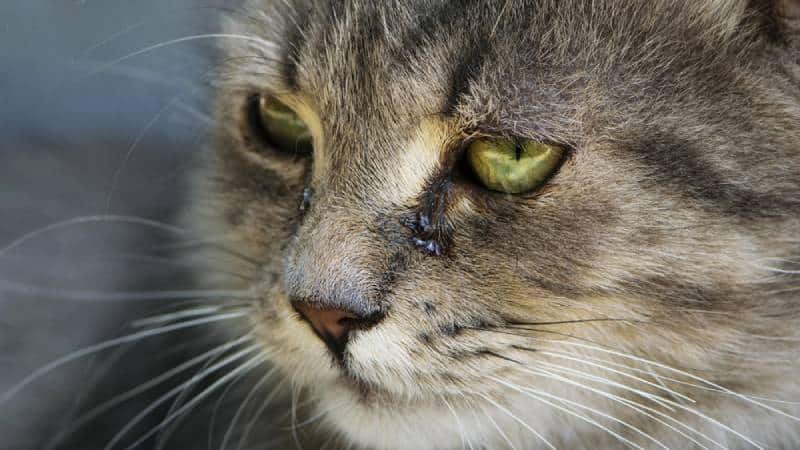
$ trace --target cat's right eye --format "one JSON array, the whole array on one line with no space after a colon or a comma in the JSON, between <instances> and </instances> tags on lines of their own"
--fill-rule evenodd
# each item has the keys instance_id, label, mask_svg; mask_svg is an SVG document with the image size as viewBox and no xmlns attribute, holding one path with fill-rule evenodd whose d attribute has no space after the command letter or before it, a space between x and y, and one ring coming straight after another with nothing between
<instances>
[{"instance_id":1,"label":"cat's right eye","mask_svg":"<svg viewBox=\"0 0 800 450\"><path fill-rule=\"evenodd\" d=\"M511 194L519 194L531 191L539 187L556 172L563 160L564 148L558 145L520 138L511 139L507 138L484 138L476 140L470 144L467 150L467 161L473 173L484 187L491 190Z\"/></svg>"},{"instance_id":2,"label":"cat's right eye","mask_svg":"<svg viewBox=\"0 0 800 450\"><path fill-rule=\"evenodd\" d=\"M287 105L273 97L264 95L258 95L251 98L248 107L248 119L251 129L258 138L263 141L262 144L282 153L301 156L311 155L313 149L312 136L309 128L303 120Z\"/></svg>"}]
</instances>

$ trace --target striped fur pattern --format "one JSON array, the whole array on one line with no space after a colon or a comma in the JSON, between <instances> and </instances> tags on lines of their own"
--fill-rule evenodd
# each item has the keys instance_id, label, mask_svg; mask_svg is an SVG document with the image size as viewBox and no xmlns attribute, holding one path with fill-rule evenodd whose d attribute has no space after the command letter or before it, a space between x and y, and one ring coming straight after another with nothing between
<instances>
[{"instance_id":1,"label":"striped fur pattern","mask_svg":"<svg viewBox=\"0 0 800 450\"><path fill-rule=\"evenodd\" d=\"M249 321L270 361L308 408L297 420L313 420L319 426L300 430L301 440L348 448L800 448L800 98L800 1L501 0L278 1L251 0L228 16L222 47L215 152L198 176L191 222L201 236L228 236L233 247L255 264L211 266L247 276L248 282L222 278L212 284L249 289L259 298ZM491 193L458 174L458 155L465 138L478 134L521 137L560 143L569 149L567 160L543 190L519 196ZM314 157L292 158L259 149L247 131L246 104L254 94L275 95L297 111L314 133ZM384 316L375 328L354 332L343 354L335 359L289 304L295 298L359 306ZM439 253L420 251L413 223L425 219L430 229L424 238L442 247Z\"/></svg>"}]
</instances>

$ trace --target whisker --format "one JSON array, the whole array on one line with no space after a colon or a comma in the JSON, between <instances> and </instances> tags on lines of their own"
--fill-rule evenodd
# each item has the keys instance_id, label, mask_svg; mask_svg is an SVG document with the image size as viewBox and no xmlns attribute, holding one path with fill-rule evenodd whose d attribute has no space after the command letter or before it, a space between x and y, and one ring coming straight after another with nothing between
<instances>
[{"instance_id":1,"label":"whisker","mask_svg":"<svg viewBox=\"0 0 800 450\"><path fill-rule=\"evenodd\" d=\"M113 173L109 190L106 200L106 211L110 211L114 193L117 188L121 175L131 158L135 150L141 142L162 117L177 101L180 97L180 94L174 96L157 111L150 121L144 125L136 136L123 157L122 161Z\"/></svg>"},{"instance_id":2,"label":"whisker","mask_svg":"<svg viewBox=\"0 0 800 450\"><path fill-rule=\"evenodd\" d=\"M253 428L268 406L279 392L286 380L285 377L281 382L276 385L268 395L256 411L251 419L245 427L239 441L237 448L237 450L241 450L246 443Z\"/></svg>"},{"instance_id":3,"label":"whisker","mask_svg":"<svg viewBox=\"0 0 800 450\"><path fill-rule=\"evenodd\" d=\"M535 436L539 439L550 449L555 450L556 448L543 436L524 421L515 415L510 411L484 394L480 393L476 393L488 402L520 424L529 431Z\"/></svg>"},{"instance_id":4,"label":"whisker","mask_svg":"<svg viewBox=\"0 0 800 450\"><path fill-rule=\"evenodd\" d=\"M490 376L489 378L497 382L557 409L580 419L605 431L615 438L628 445L639 450L645 449L607 427L592 419L577 413L569 409L549 401L542 398L546 393L540 391L530 392L534 389L527 390L506 381ZM548 396L562 402L573 403L565 399L547 394ZM583 405L579 405L587 409L591 410L590 408ZM601 416L606 413L598 412ZM666 447L659 443L664 449ZM608 417L617 420L611 416Z\"/></svg>"},{"instance_id":5,"label":"whisker","mask_svg":"<svg viewBox=\"0 0 800 450\"><path fill-rule=\"evenodd\" d=\"M46 446L44 450L52 450L67 437L97 417L110 410L120 404L147 391L152 388L200 363L252 339L252 334L248 334L197 356L158 376L101 404L82 415L67 428L59 432Z\"/></svg>"},{"instance_id":6,"label":"whisker","mask_svg":"<svg viewBox=\"0 0 800 450\"><path fill-rule=\"evenodd\" d=\"M220 300L225 299L237 300L241 299L254 300L254 294L248 290L203 290L127 291L108 292L96 291L87 291L46 288L4 280L0 280L0 291L23 295L51 298L59 300L70 301L102 302L107 301L123 301L176 300L196 298L200 298Z\"/></svg>"},{"instance_id":7,"label":"whisker","mask_svg":"<svg viewBox=\"0 0 800 450\"><path fill-rule=\"evenodd\" d=\"M705 391L719 393L717 394L731 395L731 394L723 390L700 385L660 375L657 376L660 378L675 383L691 387L697 389ZM800 402L796 401L782 400L768 397L758 396L747 394L739 394L748 398L772 403L796 406L800 405Z\"/></svg>"},{"instance_id":8,"label":"whisker","mask_svg":"<svg viewBox=\"0 0 800 450\"><path fill-rule=\"evenodd\" d=\"M475 450L474 449L470 441L466 437L465 430L453 406L449 403L444 395L439 395L440 399L446 406L452 414L458 429L460 438L461 439L462 449L466 448L467 444L471 450Z\"/></svg>"},{"instance_id":9,"label":"whisker","mask_svg":"<svg viewBox=\"0 0 800 450\"><path fill-rule=\"evenodd\" d=\"M172 414L176 411L184 404L184 400L191 394L195 385L199 384L202 379L193 376L188 381L180 392L172 402L167 412L164 416L168 416ZM156 442L156 450L163 450L169 441L172 435L180 424L187 416L181 416L172 422L169 426L164 428L158 435ZM205 362L201 368L194 375L199 375L207 370L213 365L219 362L218 356L215 356ZM215 418L213 413L211 418L212 422Z\"/></svg>"},{"instance_id":10,"label":"whisker","mask_svg":"<svg viewBox=\"0 0 800 450\"><path fill-rule=\"evenodd\" d=\"M152 20L145 20L134 23L127 26L121 30L110 35L104 39L86 48L81 52L84 54L88 54L107 45L115 40L149 24L154 23L159 21L150 19ZM208 10L225 12L232 15L238 11L232 8L226 8L218 6L201 5L197 6L169 9L162 14L181 13L208 9Z\"/></svg>"},{"instance_id":11,"label":"whisker","mask_svg":"<svg viewBox=\"0 0 800 450\"><path fill-rule=\"evenodd\" d=\"M235 427L244 411L254 396L271 378L277 369L273 368L266 373L264 377L258 382L254 386L251 390L245 397L241 404L237 409L225 434L224 434L222 442L220 446L220 450L226 450L228 443L232 437Z\"/></svg>"},{"instance_id":12,"label":"whisker","mask_svg":"<svg viewBox=\"0 0 800 450\"><path fill-rule=\"evenodd\" d=\"M502 430L502 429L491 416L486 410L485 408L481 407L481 410L489 421L499 434L512 450L517 450L510 439L508 437Z\"/></svg>"},{"instance_id":13,"label":"whisker","mask_svg":"<svg viewBox=\"0 0 800 450\"><path fill-rule=\"evenodd\" d=\"M247 313L235 312L188 321L151 330L142 331L102 342L71 353L57 359L39 368L4 393L0 398L0 405L4 404L23 389L46 374L63 365L92 354L121 345L179 330L217 322L244 317Z\"/></svg>"},{"instance_id":14,"label":"whisker","mask_svg":"<svg viewBox=\"0 0 800 450\"><path fill-rule=\"evenodd\" d=\"M766 409L799 422L800 418L787 413L783 411L750 398L693 374L658 362L608 349L574 342L552 341L553 342L559 342L564 345L572 345L596 350L655 366L701 382L748 402L762 407Z\"/></svg>"},{"instance_id":15,"label":"whisker","mask_svg":"<svg viewBox=\"0 0 800 450\"><path fill-rule=\"evenodd\" d=\"M161 324L190 317L203 316L210 315L218 312L224 307L220 306L208 306L193 309L183 310L176 312L147 317L131 322L131 327L136 328L150 327Z\"/></svg>"},{"instance_id":16,"label":"whisker","mask_svg":"<svg viewBox=\"0 0 800 450\"><path fill-rule=\"evenodd\" d=\"M323 411L321 411L314 415L304 420L293 425L291 428L295 428L299 429L314 423L318 421L323 417L329 413L341 407L345 404L343 401L342 403L338 403Z\"/></svg>"},{"instance_id":17,"label":"whisker","mask_svg":"<svg viewBox=\"0 0 800 450\"><path fill-rule=\"evenodd\" d=\"M706 439L721 448L725 448L723 445L704 434L680 421L652 408L635 401L626 399L617 395L577 382L568 378L557 375L545 370L537 371L522 367L521 370L535 375L542 376L564 382L600 395L627 406L635 411L660 423L703 448L707 448L690 436L645 411L648 411L665 418L692 432L693 432ZM675 411L671 407L670 410Z\"/></svg>"},{"instance_id":18,"label":"whisker","mask_svg":"<svg viewBox=\"0 0 800 450\"><path fill-rule=\"evenodd\" d=\"M122 161L113 174L106 202L106 210L110 211L111 207L112 199L122 173L125 167L130 160L135 150L144 138L157 123L167 111L171 109L181 98L181 93L174 96L159 109L153 117L139 132L125 154ZM205 72L202 78L205 79L217 68L215 67ZM198 86L193 88L188 95L193 95L197 93L200 87Z\"/></svg>"},{"instance_id":19,"label":"whisker","mask_svg":"<svg viewBox=\"0 0 800 450\"><path fill-rule=\"evenodd\" d=\"M175 234L185 234L187 231L182 228L162 222L135 216L115 215L93 215L77 217L54 223L30 232L16 239L0 249L0 258L4 257L5 254L32 239L46 233L77 225L89 223L102 223L107 222L132 224L144 226Z\"/></svg>"},{"instance_id":20,"label":"whisker","mask_svg":"<svg viewBox=\"0 0 800 450\"><path fill-rule=\"evenodd\" d=\"M104 450L112 450L136 424L165 402L181 392L187 386L201 378L205 377L236 360L240 359L248 354L258 350L260 346L256 344L226 358L200 374L196 375L190 380L176 387L149 405L116 434L104 448ZM159 424L151 429L126 449L133 449L148 439L177 417L203 399L222 385L240 373L244 368L253 368L252 359L220 378L191 401L170 415ZM264 358L264 355L257 355L257 359Z\"/></svg>"},{"instance_id":21,"label":"whisker","mask_svg":"<svg viewBox=\"0 0 800 450\"><path fill-rule=\"evenodd\" d=\"M609 371L624 377L632 379L647 385L666 392L678 398L680 398L691 403L696 403L696 401L692 398L659 384L651 382L639 377L596 363L587 361L566 355L559 352L552 352L541 349L540 353L551 356L565 359Z\"/></svg>"},{"instance_id":22,"label":"whisker","mask_svg":"<svg viewBox=\"0 0 800 450\"><path fill-rule=\"evenodd\" d=\"M296 383L292 379L291 408L290 406L291 422L291 428L292 436L297 447L302 450L302 446L299 438L297 425L297 412L299 395L300 395L302 387Z\"/></svg>"},{"instance_id":23,"label":"whisker","mask_svg":"<svg viewBox=\"0 0 800 450\"><path fill-rule=\"evenodd\" d=\"M242 373L233 379L228 384L223 390L215 402L210 420L208 424L208 447L210 450L213 446L213 440L216 423L219 412L229 393L246 374L247 373ZM186 392L181 394L181 398L176 399L167 415L170 415L178 409L183 404L182 399L184 397L188 397L190 390L188 387ZM162 443L166 444L170 436L165 436L166 430L164 432L159 434L159 439ZM178 423L178 419L169 427L172 428Z\"/></svg>"},{"instance_id":24,"label":"whisker","mask_svg":"<svg viewBox=\"0 0 800 450\"><path fill-rule=\"evenodd\" d=\"M644 323L648 323L645 321L636 319L614 318L595 318L593 319L563 320L561 321L534 322L514 321L507 321L506 324L510 326L541 326L552 325L575 324L579 324L599 322L621 322Z\"/></svg>"},{"instance_id":25,"label":"whisker","mask_svg":"<svg viewBox=\"0 0 800 450\"><path fill-rule=\"evenodd\" d=\"M200 40L211 39L228 39L241 40L259 44L265 48L275 49L278 47L275 43L256 36L252 36L222 33L208 33L206 34L199 34L177 38L148 46L115 59L86 74L86 77L90 77L99 73L101 73L119 63L156 50L181 43Z\"/></svg>"},{"instance_id":26,"label":"whisker","mask_svg":"<svg viewBox=\"0 0 800 450\"><path fill-rule=\"evenodd\" d=\"M200 111L196 108L188 104L179 98L175 106L177 110L186 113L190 117L199 122L208 125L214 124L213 119L207 114Z\"/></svg>"},{"instance_id":27,"label":"whisker","mask_svg":"<svg viewBox=\"0 0 800 450\"><path fill-rule=\"evenodd\" d=\"M661 399L669 404L706 420L732 433L755 447L759 449L763 449L763 446L727 425L697 410L667 399ZM648 363L677 372L683 372L685 375L695 379L702 379L698 377L656 362L610 350L599 348L596 349L631 359L639 360L641 362ZM561 342L565 344L581 345L576 343L571 343ZM737 394L737 398L741 396L741 394ZM586 346L590 348L593 346ZM710 383L706 380L703 381Z\"/></svg>"},{"instance_id":28,"label":"whisker","mask_svg":"<svg viewBox=\"0 0 800 450\"><path fill-rule=\"evenodd\" d=\"M650 364L688 377L715 387L704 389L733 396L757 405L784 416L800 421L798 417L754 400L758 400L788 404L800 404L800 402L790 402L738 393L713 383L700 377L664 364L631 355L626 355L606 346L572 335L544 330L521 328L523 330L545 333L556 334L594 345L581 344L577 342L570 342L555 340L548 340L540 338L533 338L547 342L565 345L573 345L596 350L615 355L647 365ZM646 374L651 375L651 372L646 371L610 361L594 358L587 358L592 360ZM488 328L469 328L478 331L483 331L504 334L521 337L531 337L507 331ZM704 387L659 374L660 378L676 383L692 386L699 389Z\"/></svg>"},{"instance_id":29,"label":"whisker","mask_svg":"<svg viewBox=\"0 0 800 450\"><path fill-rule=\"evenodd\" d=\"M545 330L533 328L527 328L523 326L508 326L503 328L491 327L487 328L475 327L465 327L465 329L470 329L475 331L496 333L525 338L529 339L532 336L520 334L519 331L524 331L537 333L550 334L567 337L569 338L587 342L597 345L602 345L591 340L566 333L557 332L552 330Z\"/></svg>"},{"instance_id":30,"label":"whisker","mask_svg":"<svg viewBox=\"0 0 800 450\"><path fill-rule=\"evenodd\" d=\"M204 87L211 87L200 83L207 83L208 80L195 80L187 78L168 78L161 72L137 66L119 64L106 70L106 74L122 77L141 82L154 84L166 87L189 89L193 87L197 89ZM71 65L84 70L91 70L104 62L93 60L80 60L74 59Z\"/></svg>"},{"instance_id":31,"label":"whisker","mask_svg":"<svg viewBox=\"0 0 800 450\"><path fill-rule=\"evenodd\" d=\"M630 392L634 393L661 406L672 412L676 411L665 403L665 398L657 395L649 393L603 377L588 374L559 365L547 363L542 361L543 362L537 362L537 366L544 366L561 373L566 373L575 376L579 378L596 382L621 389Z\"/></svg>"},{"instance_id":32,"label":"whisker","mask_svg":"<svg viewBox=\"0 0 800 450\"><path fill-rule=\"evenodd\" d=\"M651 370L646 370L619 363L602 359L589 357L584 355L583 359L621 368L651 376L660 380L663 380L701 390L719 393L727 395L732 395L726 391L689 382L666 376L662 374L656 374ZM747 394L739 394L748 398L775 403L791 405L800 405L800 402L781 400L773 398L758 396ZM552 351L555 353L568 354L556 351Z\"/></svg>"},{"instance_id":33,"label":"whisker","mask_svg":"<svg viewBox=\"0 0 800 450\"><path fill-rule=\"evenodd\" d=\"M328 447L332 444L334 440L340 437L337 433L330 433L330 437L327 439L325 441L320 447L318 450L328 450ZM237 448L237 450L241 450L241 448Z\"/></svg>"}]
</instances>

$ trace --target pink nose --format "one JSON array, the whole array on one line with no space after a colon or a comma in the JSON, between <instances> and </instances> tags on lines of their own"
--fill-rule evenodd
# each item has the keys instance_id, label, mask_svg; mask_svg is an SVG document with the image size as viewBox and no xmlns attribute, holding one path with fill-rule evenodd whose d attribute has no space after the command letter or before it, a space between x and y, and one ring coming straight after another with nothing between
<instances>
[{"instance_id":1,"label":"pink nose","mask_svg":"<svg viewBox=\"0 0 800 450\"><path fill-rule=\"evenodd\" d=\"M332 302L326 302L310 301L306 299L292 299L291 304L304 320L308 322L316 333L328 347L336 358L340 360L344 358L345 349L352 331L357 330L366 330L375 325L383 319L384 313L378 308L371 309L355 303L351 305L343 305Z\"/></svg>"},{"instance_id":2,"label":"pink nose","mask_svg":"<svg viewBox=\"0 0 800 450\"><path fill-rule=\"evenodd\" d=\"M344 344L348 334L351 329L358 325L359 320L357 316L349 312L337 309L321 309L304 304L295 305L296 310L309 322L314 330L326 341L330 339L338 343Z\"/></svg>"}]
</instances>

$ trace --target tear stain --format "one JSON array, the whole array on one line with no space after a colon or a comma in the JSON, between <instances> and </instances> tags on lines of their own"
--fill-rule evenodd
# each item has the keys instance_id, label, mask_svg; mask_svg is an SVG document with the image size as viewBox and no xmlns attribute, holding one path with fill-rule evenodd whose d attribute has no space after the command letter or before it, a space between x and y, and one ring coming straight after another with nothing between
<instances>
[{"instance_id":1,"label":"tear stain","mask_svg":"<svg viewBox=\"0 0 800 450\"><path fill-rule=\"evenodd\" d=\"M432 256L443 256L447 254L450 245L453 228L447 219L447 210L452 190L452 183L449 177L439 176L432 181L420 196L418 204L415 211L401 218L401 222L404 226L412 231L411 241L413 245L425 253Z\"/></svg>"}]
</instances>

